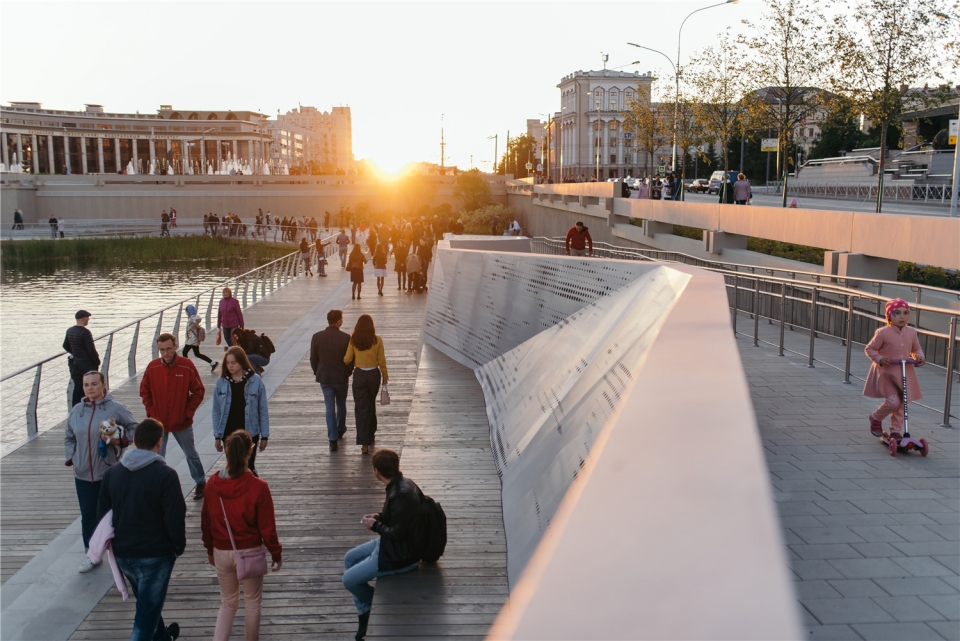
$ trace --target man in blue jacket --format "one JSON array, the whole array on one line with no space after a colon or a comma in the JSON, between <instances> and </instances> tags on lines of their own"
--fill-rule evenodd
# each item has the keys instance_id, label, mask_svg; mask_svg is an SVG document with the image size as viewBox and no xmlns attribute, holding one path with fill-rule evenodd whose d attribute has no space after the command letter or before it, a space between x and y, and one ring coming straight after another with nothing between
<instances>
[{"instance_id":1,"label":"man in blue jacket","mask_svg":"<svg viewBox=\"0 0 960 641\"><path fill-rule=\"evenodd\" d=\"M157 420L147 419L136 427L134 438L135 449L128 450L118 465L111 466L103 476L98 508L98 521L111 511L115 535L112 542L114 555L137 600L133 631L131 641L167 641L179 637L179 625L175 623L165 626L161 615L171 574L176 558L183 554L186 544L185 521L186 508L178 475L159 454L164 428Z\"/></svg>"}]
</instances>

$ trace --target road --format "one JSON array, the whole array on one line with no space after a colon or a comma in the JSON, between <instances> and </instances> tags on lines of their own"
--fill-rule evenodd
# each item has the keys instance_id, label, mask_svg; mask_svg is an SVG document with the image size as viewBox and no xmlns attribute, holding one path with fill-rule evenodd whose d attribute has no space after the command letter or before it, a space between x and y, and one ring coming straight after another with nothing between
<instances>
[{"instance_id":1,"label":"road","mask_svg":"<svg viewBox=\"0 0 960 641\"><path fill-rule=\"evenodd\" d=\"M804 196L797 197L799 208L804 209L817 209L839 211L874 212L876 203L872 200L866 200L819 198ZM884 202L882 213L918 215L949 216L949 205L937 205L913 203L895 202ZM780 206L783 198L778 194L766 194L763 187L754 188L753 204L765 206ZM715 202L719 199L716 195L698 194L687 192L685 197L686 201L699 202Z\"/></svg>"}]
</instances>

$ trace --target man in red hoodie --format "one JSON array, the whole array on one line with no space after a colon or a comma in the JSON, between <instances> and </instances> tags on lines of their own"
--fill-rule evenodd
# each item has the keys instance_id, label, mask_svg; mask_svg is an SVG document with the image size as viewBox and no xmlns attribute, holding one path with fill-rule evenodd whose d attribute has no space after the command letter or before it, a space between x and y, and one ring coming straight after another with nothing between
<instances>
[{"instance_id":1,"label":"man in red hoodie","mask_svg":"<svg viewBox=\"0 0 960 641\"><path fill-rule=\"evenodd\" d=\"M160 453L164 458L170 433L174 435L186 458L192 479L197 484L194 500L201 500L204 494L205 484L204 469L194 443L193 424L194 414L204 398L205 388L197 371L191 360L178 355L176 338L168 333L163 333L156 339L160 357L152 361L144 372L140 388L140 395L148 417L163 423L164 431Z\"/></svg>"},{"instance_id":2,"label":"man in red hoodie","mask_svg":"<svg viewBox=\"0 0 960 641\"><path fill-rule=\"evenodd\" d=\"M565 247L567 255L571 255L571 250L573 250L573 255L579 256L583 256L587 253L586 248L589 243L589 255L593 256L593 247L592 238L587 227L585 227L582 221L577 221L575 225L568 230L565 242Z\"/></svg>"}]
</instances>

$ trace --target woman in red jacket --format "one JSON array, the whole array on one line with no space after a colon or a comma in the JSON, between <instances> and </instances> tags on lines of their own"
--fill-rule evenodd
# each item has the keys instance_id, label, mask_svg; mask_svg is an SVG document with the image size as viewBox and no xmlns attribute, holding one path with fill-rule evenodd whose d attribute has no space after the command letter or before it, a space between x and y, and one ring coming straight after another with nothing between
<instances>
[{"instance_id":1,"label":"woman in red jacket","mask_svg":"<svg viewBox=\"0 0 960 641\"><path fill-rule=\"evenodd\" d=\"M202 540L208 555L208 562L216 568L221 594L221 602L214 634L214 641L225 641L229 639L239 600L240 586L236 568L235 551L260 550L265 545L272 558L272 570L276 573L282 566L282 547L277 537L273 502L268 485L249 471L248 464L254 445L250 435L243 429L230 435L225 444L226 468L210 477L207 483L201 515ZM245 611L245 637L247 641L258 640L262 605L263 575L243 580ZM233 537L232 542L225 518L229 521Z\"/></svg>"},{"instance_id":2,"label":"woman in red jacket","mask_svg":"<svg viewBox=\"0 0 960 641\"><path fill-rule=\"evenodd\" d=\"M222 331L222 338L225 343L224 352L229 347L234 345L232 333L235 328L240 327L244 327L244 321L242 311L238 300L232 296L232 290L229 288L224 288L222 294L223 296L219 304L218 309L217 324L218 330Z\"/></svg>"}]
</instances>

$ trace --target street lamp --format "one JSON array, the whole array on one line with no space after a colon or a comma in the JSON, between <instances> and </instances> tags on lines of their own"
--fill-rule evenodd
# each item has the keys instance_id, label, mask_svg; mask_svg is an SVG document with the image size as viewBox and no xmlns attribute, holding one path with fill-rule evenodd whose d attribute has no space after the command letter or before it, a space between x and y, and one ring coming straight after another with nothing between
<instances>
[{"instance_id":1,"label":"street lamp","mask_svg":"<svg viewBox=\"0 0 960 641\"><path fill-rule=\"evenodd\" d=\"M495 142L495 149L494 156L492 173L495 174L497 173L497 161L498 155L497 157L498 141L498 134L494 134L493 136L488 136L487 140L493 139Z\"/></svg>"},{"instance_id":2,"label":"street lamp","mask_svg":"<svg viewBox=\"0 0 960 641\"><path fill-rule=\"evenodd\" d=\"M675 107L673 148L672 153L672 170L676 172L677 164L678 122L679 114L679 73L682 29L688 19L696 13L712 8L729 4L737 4L740 0L725 0L725 1L695 10L686 16L682 22L678 32L678 41L677 60L676 65L667 55L660 51L633 43L626 44L657 53L665 57L674 69L676 84ZM683 197L682 186L681 188L681 198Z\"/></svg>"}]
</instances>

